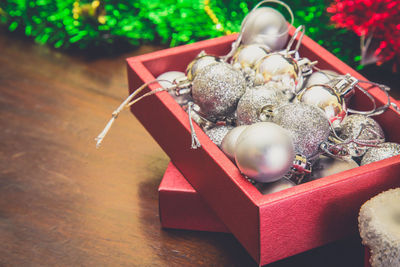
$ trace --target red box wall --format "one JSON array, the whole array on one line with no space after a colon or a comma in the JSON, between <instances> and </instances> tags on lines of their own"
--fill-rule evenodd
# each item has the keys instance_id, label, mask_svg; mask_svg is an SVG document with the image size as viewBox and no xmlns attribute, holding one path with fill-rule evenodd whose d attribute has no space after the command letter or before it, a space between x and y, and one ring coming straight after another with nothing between
<instances>
[{"instance_id":1,"label":"red box wall","mask_svg":"<svg viewBox=\"0 0 400 267\"><path fill-rule=\"evenodd\" d=\"M187 115L167 92L163 92L147 98L133 106L131 110L165 151L177 167L210 207L259 264L266 264L304 251L344 237L356 231L358 210L362 203L378 193L392 187L400 186L398 175L400 168L400 157L395 157L297 186L287 190L264 196L252 185L244 179L236 167L209 139L199 127L195 125L196 132L202 145L200 149L194 150L190 149L190 130ZM210 54L223 55L227 53L232 41L237 37L233 35L157 52L128 59L128 75L130 92L145 82L152 80L161 73L172 70L184 71L188 63L203 49ZM320 62L318 66L323 69L329 69L342 73L348 73L365 81L363 77L306 36L300 51L301 55ZM400 117L393 108L376 118L385 130L387 139L393 141L400 142ZM361 94L355 94L352 107L369 109L367 99ZM379 103L385 102L385 95L376 88L371 91ZM155 90L159 85L152 84L149 89Z\"/></svg>"}]
</instances>

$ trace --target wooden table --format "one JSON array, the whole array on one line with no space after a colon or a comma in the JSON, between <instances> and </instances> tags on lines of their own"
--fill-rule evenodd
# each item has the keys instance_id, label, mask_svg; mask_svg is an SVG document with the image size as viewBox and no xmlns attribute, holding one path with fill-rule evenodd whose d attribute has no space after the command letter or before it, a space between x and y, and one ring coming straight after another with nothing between
<instances>
[{"instance_id":1,"label":"wooden table","mask_svg":"<svg viewBox=\"0 0 400 267\"><path fill-rule=\"evenodd\" d=\"M236 239L229 234L160 229L157 189L169 159L135 118L128 112L122 114L99 151L95 147L94 138L104 126L111 113L127 95L127 86L125 58L157 49L153 47L145 47L123 55L89 60L53 50L47 47L35 45L31 41L0 32L0 241L0 266L7 266L257 266ZM269 266L362 266L363 251L357 236L351 239L332 244L282 261Z\"/></svg>"}]
</instances>

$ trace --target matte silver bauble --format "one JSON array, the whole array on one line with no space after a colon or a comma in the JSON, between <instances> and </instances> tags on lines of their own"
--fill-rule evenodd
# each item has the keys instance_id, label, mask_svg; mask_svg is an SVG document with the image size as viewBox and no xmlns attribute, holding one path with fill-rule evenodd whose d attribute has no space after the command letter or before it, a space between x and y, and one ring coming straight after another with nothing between
<instances>
[{"instance_id":1,"label":"matte silver bauble","mask_svg":"<svg viewBox=\"0 0 400 267\"><path fill-rule=\"evenodd\" d=\"M238 126L230 130L225 136L222 141L221 145L221 149L228 157L229 158L234 161L235 155L236 141L237 143L238 138L240 135L247 127L246 125L241 125L243 126Z\"/></svg>"},{"instance_id":2,"label":"matte silver bauble","mask_svg":"<svg viewBox=\"0 0 400 267\"><path fill-rule=\"evenodd\" d=\"M256 72L264 77L264 82L268 82L272 80L279 81L285 78L291 79L292 80L296 80L298 76L298 70L297 65L291 57L287 57L281 54L276 53L274 54L268 55L260 60L257 66Z\"/></svg>"},{"instance_id":3,"label":"matte silver bauble","mask_svg":"<svg viewBox=\"0 0 400 267\"><path fill-rule=\"evenodd\" d=\"M237 123L240 125L249 125L257 122L266 121L270 121L271 119L264 115L265 120L261 118L261 113L266 110L273 111L277 107L283 104L289 102L283 92L275 88L273 83L267 83L267 84L247 89L245 93L241 98L238 104L236 112L237 114Z\"/></svg>"},{"instance_id":4,"label":"matte silver bauble","mask_svg":"<svg viewBox=\"0 0 400 267\"><path fill-rule=\"evenodd\" d=\"M340 96L333 91L326 87L321 85L313 85L308 87L297 96L297 99L301 102L314 106L318 107L323 110L327 118L331 121L333 121L338 118L342 115L344 116L345 114L343 110L342 100Z\"/></svg>"},{"instance_id":5,"label":"matte silver bauble","mask_svg":"<svg viewBox=\"0 0 400 267\"><path fill-rule=\"evenodd\" d=\"M288 179L284 178L282 178L274 182L268 183L260 183L256 184L257 189L264 195L273 193L281 191L292 187L296 185L296 184Z\"/></svg>"},{"instance_id":6,"label":"matte silver bauble","mask_svg":"<svg viewBox=\"0 0 400 267\"><path fill-rule=\"evenodd\" d=\"M232 66L226 63L215 63L203 68L194 78L192 86L192 96L194 101L200 108L201 113L204 114L207 119L215 120L229 116L236 110L237 104L240 99L245 92L246 88L246 82L242 74L239 70L235 70Z\"/></svg>"},{"instance_id":7,"label":"matte silver bauble","mask_svg":"<svg viewBox=\"0 0 400 267\"><path fill-rule=\"evenodd\" d=\"M210 55L208 55L203 51L191 62L190 62L186 70L188 80L193 81L193 80L198 73L205 67L210 65L221 61L218 57Z\"/></svg>"},{"instance_id":8,"label":"matte silver bauble","mask_svg":"<svg viewBox=\"0 0 400 267\"><path fill-rule=\"evenodd\" d=\"M355 161L351 159L347 160L344 160L332 158L321 155L313 167L312 172L311 180L315 180L344 171L355 168L359 166Z\"/></svg>"},{"instance_id":9,"label":"matte silver bauble","mask_svg":"<svg viewBox=\"0 0 400 267\"><path fill-rule=\"evenodd\" d=\"M180 79L185 77L185 73L178 71L169 71L160 75L155 79L160 80L159 83L163 88L167 89L173 87L173 83L176 79ZM175 100L180 106L182 106L187 105L190 100L192 99L190 94L188 93L189 94L176 95L175 90L170 90L169 93Z\"/></svg>"},{"instance_id":10,"label":"matte silver bauble","mask_svg":"<svg viewBox=\"0 0 400 267\"><path fill-rule=\"evenodd\" d=\"M340 125L340 129L341 128L339 137L345 140L352 140L357 141L357 143L353 142L349 143L347 146L351 156L360 156L364 155L368 148L368 146L361 145L360 143L370 144L374 145L379 144L385 142L385 138L384 133L381 127L375 120L370 117L363 115L354 114L346 116Z\"/></svg>"},{"instance_id":11,"label":"matte silver bauble","mask_svg":"<svg viewBox=\"0 0 400 267\"><path fill-rule=\"evenodd\" d=\"M294 148L291 136L285 129L271 122L260 122L249 126L243 131L236 142L235 155L235 161L240 171L245 175L257 182L261 182L263 183L275 181L283 177L290 169L293 163L294 157Z\"/></svg>"},{"instance_id":12,"label":"matte silver bauble","mask_svg":"<svg viewBox=\"0 0 400 267\"><path fill-rule=\"evenodd\" d=\"M252 45L240 46L239 48L234 55L232 63L235 64L237 63L240 64L241 68L247 68L245 67L253 68L257 62L259 60L265 56L266 56L268 52L266 48L265 49L262 45L256 44L250 44Z\"/></svg>"},{"instance_id":13,"label":"matte silver bauble","mask_svg":"<svg viewBox=\"0 0 400 267\"><path fill-rule=\"evenodd\" d=\"M322 70L320 71L314 72L307 78L304 88L319 84L327 84L340 74L330 70Z\"/></svg>"},{"instance_id":14,"label":"matte silver bauble","mask_svg":"<svg viewBox=\"0 0 400 267\"><path fill-rule=\"evenodd\" d=\"M243 32L242 39L242 44L262 44L267 46L273 51L277 51L282 49L285 45L287 41L288 37L288 26L287 22L281 13L276 10L272 8L266 7L262 7L253 11L246 16L244 20L246 25L242 25ZM245 27L243 30L243 26Z\"/></svg>"},{"instance_id":15,"label":"matte silver bauble","mask_svg":"<svg viewBox=\"0 0 400 267\"><path fill-rule=\"evenodd\" d=\"M234 128L233 126L225 125L219 125L205 131L206 135L210 138L213 143L220 147L222 141L228 132Z\"/></svg>"},{"instance_id":16,"label":"matte silver bauble","mask_svg":"<svg viewBox=\"0 0 400 267\"><path fill-rule=\"evenodd\" d=\"M293 139L296 153L306 157L308 159L318 153L320 144L328 139L330 131L330 126L328 120L322 110L316 107L302 103L291 103L278 107L274 112L273 121L289 131Z\"/></svg>"},{"instance_id":17,"label":"matte silver bauble","mask_svg":"<svg viewBox=\"0 0 400 267\"><path fill-rule=\"evenodd\" d=\"M361 166L374 162L378 161L398 155L400 155L400 144L389 142L381 144L377 147L373 147L369 148L363 157L361 161Z\"/></svg>"}]
</instances>

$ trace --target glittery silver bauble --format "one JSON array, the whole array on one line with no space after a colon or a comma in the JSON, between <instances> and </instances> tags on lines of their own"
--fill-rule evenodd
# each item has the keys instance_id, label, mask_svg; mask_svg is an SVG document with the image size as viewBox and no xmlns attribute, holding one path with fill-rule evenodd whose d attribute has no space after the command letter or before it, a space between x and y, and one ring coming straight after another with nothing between
<instances>
[{"instance_id":1,"label":"glittery silver bauble","mask_svg":"<svg viewBox=\"0 0 400 267\"><path fill-rule=\"evenodd\" d=\"M243 131L236 142L235 155L235 161L240 171L245 175L257 182L272 182L278 180L289 171L293 163L294 157L294 148L291 136L287 131L278 125L270 122L260 122L249 126Z\"/></svg>"},{"instance_id":2,"label":"glittery silver bauble","mask_svg":"<svg viewBox=\"0 0 400 267\"><path fill-rule=\"evenodd\" d=\"M328 120L322 110L316 107L301 103L291 103L279 107L274 111L273 120L276 123L289 131L293 139L296 153L300 154L308 158L317 154L321 143L327 140L330 132L330 126Z\"/></svg>"},{"instance_id":3,"label":"glittery silver bauble","mask_svg":"<svg viewBox=\"0 0 400 267\"><path fill-rule=\"evenodd\" d=\"M306 88L312 86L312 85L323 84L327 84L333 79L340 74L330 70L322 70L320 71L314 72L308 77L304 87Z\"/></svg>"},{"instance_id":4,"label":"glittery silver bauble","mask_svg":"<svg viewBox=\"0 0 400 267\"><path fill-rule=\"evenodd\" d=\"M222 61L217 57L211 55L207 55L203 50L192 62L190 62L188 66L186 71L188 79L192 81L199 72L205 67L218 62Z\"/></svg>"},{"instance_id":5,"label":"glittery silver bauble","mask_svg":"<svg viewBox=\"0 0 400 267\"><path fill-rule=\"evenodd\" d=\"M242 43L245 44L255 44L253 43L262 44L267 46L273 51L277 51L282 49L285 45L287 41L288 37L288 26L287 22L281 13L276 10L272 8L266 7L261 7L248 14L244 20L245 22L245 26L242 37Z\"/></svg>"},{"instance_id":6,"label":"glittery silver bauble","mask_svg":"<svg viewBox=\"0 0 400 267\"><path fill-rule=\"evenodd\" d=\"M311 180L315 180L321 178L338 173L344 171L358 167L359 165L353 160L352 159L346 160L337 159L324 156L321 155L318 160L314 165L312 171L312 175Z\"/></svg>"},{"instance_id":7,"label":"glittery silver bauble","mask_svg":"<svg viewBox=\"0 0 400 267\"><path fill-rule=\"evenodd\" d=\"M237 112L237 123L240 125L249 125L257 122L264 121L268 121L272 120L265 116L265 120L260 118L261 113L267 109L270 111L272 111L277 107L283 104L289 102L283 92L278 89L275 89L272 83L267 83L267 84L247 89L245 93L241 98L238 104L236 114Z\"/></svg>"},{"instance_id":8,"label":"glittery silver bauble","mask_svg":"<svg viewBox=\"0 0 400 267\"><path fill-rule=\"evenodd\" d=\"M364 165L381 160L395 156L400 154L400 145L396 143L387 142L387 143L380 144L379 147L373 147L369 148L363 157L361 161L361 166Z\"/></svg>"},{"instance_id":9,"label":"glittery silver bauble","mask_svg":"<svg viewBox=\"0 0 400 267\"><path fill-rule=\"evenodd\" d=\"M295 183L285 178L283 178L271 183L260 183L256 184L257 189L264 195L273 193L281 191L292 187L296 185Z\"/></svg>"},{"instance_id":10,"label":"glittery silver bauble","mask_svg":"<svg viewBox=\"0 0 400 267\"><path fill-rule=\"evenodd\" d=\"M346 116L340 125L340 129L341 128L339 137L345 140L355 140L359 142L357 143L352 142L348 144L347 147L349 151L352 156L363 156L369 147L358 144L360 143L370 143L372 140L372 144L374 145L385 142L384 132L378 123L373 119L369 117L362 115L355 114Z\"/></svg>"},{"instance_id":11,"label":"glittery silver bauble","mask_svg":"<svg viewBox=\"0 0 400 267\"><path fill-rule=\"evenodd\" d=\"M162 87L167 89L173 87L172 82L177 79L184 78L185 76L186 75L182 72L178 71L169 71L160 75L155 79L160 80L159 83ZM174 98L177 103L182 106L187 105L190 100L191 102L191 95L189 94L176 95L175 91L173 90L167 92Z\"/></svg>"},{"instance_id":12,"label":"glittery silver bauble","mask_svg":"<svg viewBox=\"0 0 400 267\"><path fill-rule=\"evenodd\" d=\"M242 46L238 49L233 57L233 62L231 63L235 64L238 63L243 68L247 67L252 68L254 67L258 60L259 60L265 56L266 56L268 52L266 48L265 49L262 45L256 44L252 44L250 45Z\"/></svg>"},{"instance_id":13,"label":"glittery silver bauble","mask_svg":"<svg viewBox=\"0 0 400 267\"><path fill-rule=\"evenodd\" d=\"M225 125L219 125L205 131L205 132L207 135L211 140L214 143L218 146L220 147L222 141L228 132L234 128L233 126Z\"/></svg>"},{"instance_id":14,"label":"glittery silver bauble","mask_svg":"<svg viewBox=\"0 0 400 267\"><path fill-rule=\"evenodd\" d=\"M196 104L200 106L201 111L207 118L212 120L225 117L230 115L235 111L237 104L241 97L245 93L246 87L246 82L241 72L235 69L230 65L226 63L216 63L205 67L197 74L193 81L192 90L192 96Z\"/></svg>"},{"instance_id":15,"label":"glittery silver bauble","mask_svg":"<svg viewBox=\"0 0 400 267\"><path fill-rule=\"evenodd\" d=\"M237 143L238 138L240 135L247 127L246 125L241 125L243 126L238 126L230 130L225 136L222 141L221 145L221 149L230 159L234 161L235 155L236 141Z\"/></svg>"}]
</instances>

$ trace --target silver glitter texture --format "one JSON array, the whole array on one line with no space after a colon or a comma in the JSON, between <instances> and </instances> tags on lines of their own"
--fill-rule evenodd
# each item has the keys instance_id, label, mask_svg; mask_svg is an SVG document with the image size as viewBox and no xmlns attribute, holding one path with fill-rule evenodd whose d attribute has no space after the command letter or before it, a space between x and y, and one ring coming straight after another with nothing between
<instances>
[{"instance_id":1,"label":"silver glitter texture","mask_svg":"<svg viewBox=\"0 0 400 267\"><path fill-rule=\"evenodd\" d=\"M230 125L224 126L226 125L220 125L207 130L205 132L207 135L211 140L214 143L219 147L221 146L221 143L224 138L229 131L235 127L231 126L228 126Z\"/></svg>"},{"instance_id":2,"label":"silver glitter texture","mask_svg":"<svg viewBox=\"0 0 400 267\"><path fill-rule=\"evenodd\" d=\"M374 162L378 161L395 156L400 154L400 144L389 142L381 144L380 143L379 147L373 147L369 148L363 157L361 161L361 166Z\"/></svg>"},{"instance_id":3,"label":"silver glitter texture","mask_svg":"<svg viewBox=\"0 0 400 267\"><path fill-rule=\"evenodd\" d=\"M240 71L235 69L230 65L226 63L215 63L205 67L194 77L192 88L192 95L195 103L200 106L201 112L209 119L214 120L226 117L232 114L236 109L237 104L242 95L245 93L246 87L245 79Z\"/></svg>"},{"instance_id":4,"label":"silver glitter texture","mask_svg":"<svg viewBox=\"0 0 400 267\"><path fill-rule=\"evenodd\" d=\"M369 117L362 115L354 114L356 115L350 115L344 118L340 125L340 129L341 128L339 137L345 140L356 140L362 143L368 143L372 141L372 144L376 145L385 141L384 133L382 129L378 123L373 119ZM349 152L353 156L360 156L364 155L368 148L368 147L353 142L348 145Z\"/></svg>"},{"instance_id":5,"label":"silver glitter texture","mask_svg":"<svg viewBox=\"0 0 400 267\"><path fill-rule=\"evenodd\" d=\"M260 118L263 108L268 108L266 109L272 110L281 105L288 102L286 97L283 92L278 89L274 87L274 83L267 83L267 84L247 89L245 93L240 100L237 107L237 121L238 125L249 125L258 122L262 121ZM268 119L264 121L271 121Z\"/></svg>"},{"instance_id":6,"label":"silver glitter texture","mask_svg":"<svg viewBox=\"0 0 400 267\"><path fill-rule=\"evenodd\" d=\"M289 131L292 136L296 152L308 158L317 154L321 143L327 140L330 132L330 126L328 120L322 110L316 107L301 103L290 103L277 108L274 113L273 121Z\"/></svg>"}]
</instances>

